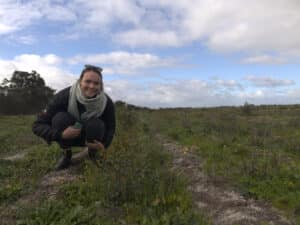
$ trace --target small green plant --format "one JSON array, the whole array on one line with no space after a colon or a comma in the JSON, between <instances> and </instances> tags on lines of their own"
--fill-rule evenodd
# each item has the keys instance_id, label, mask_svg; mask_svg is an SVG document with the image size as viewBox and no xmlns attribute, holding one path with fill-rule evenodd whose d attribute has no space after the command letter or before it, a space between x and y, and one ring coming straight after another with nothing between
<instances>
[{"instance_id":1,"label":"small green plant","mask_svg":"<svg viewBox=\"0 0 300 225\"><path fill-rule=\"evenodd\" d=\"M300 174L299 142L300 138L300 127L298 121L300 121L300 106L256 106L246 103L241 107L224 107L216 108L196 109L185 111L185 115L191 125L192 134L186 132L182 132L184 121L179 109L169 110L159 110L149 116L149 122L158 128L155 128L174 140L186 145L197 146L198 152L203 161L205 170L212 179L224 178L240 189L245 195L260 199L264 199L273 203L273 205L285 211L287 215L295 218L299 217L296 212L299 206L300 198L300 179L296 177Z\"/></svg>"},{"instance_id":2,"label":"small green plant","mask_svg":"<svg viewBox=\"0 0 300 225\"><path fill-rule=\"evenodd\" d=\"M241 106L242 112L243 114L248 116L252 114L254 109L254 105L252 104L250 104L246 101L242 107Z\"/></svg>"},{"instance_id":3,"label":"small green plant","mask_svg":"<svg viewBox=\"0 0 300 225\"><path fill-rule=\"evenodd\" d=\"M2 204L18 204L18 211L11 211L13 218L17 218L17 224L22 225L50 224L55 225L66 224L70 225L81 224L97 224L106 225L129 224L161 225L170 224L179 225L183 224L200 225L208 224L207 220L202 216L196 213L184 180L169 170L169 155L163 152L161 144L153 142L154 138L153 127L146 122L142 111L136 111L121 105L117 107L117 129L114 141L108 152L106 159L99 168L89 161L85 161L73 171L81 176L76 181L56 187L58 191L56 195L50 199L39 197L25 206L18 202L18 198L24 195L35 192L39 187L39 182L44 175L51 171L59 155L60 151L57 145L47 146L43 143L35 141L35 137L28 136L37 144L23 144L27 152L26 156L13 165L7 162L2 164L3 168L0 172L0 179L11 185L17 185L16 180L23 180L14 190L10 185L7 190L1 190ZM27 122L21 126L29 126L30 122ZM2 119L9 121L11 117L6 117ZM8 131L5 135L11 135Z\"/></svg>"}]
</instances>

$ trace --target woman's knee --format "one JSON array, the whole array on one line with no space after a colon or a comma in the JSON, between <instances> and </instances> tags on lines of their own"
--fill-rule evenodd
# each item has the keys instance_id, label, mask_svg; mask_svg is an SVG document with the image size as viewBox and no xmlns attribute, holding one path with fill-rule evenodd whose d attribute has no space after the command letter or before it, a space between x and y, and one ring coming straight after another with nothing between
<instances>
[{"instance_id":1,"label":"woman's knee","mask_svg":"<svg viewBox=\"0 0 300 225\"><path fill-rule=\"evenodd\" d=\"M76 120L73 116L66 112L58 112L52 119L52 127L61 131L62 131L68 127L72 125L76 122Z\"/></svg>"},{"instance_id":2,"label":"woman's knee","mask_svg":"<svg viewBox=\"0 0 300 225\"><path fill-rule=\"evenodd\" d=\"M102 120L98 119L90 119L85 123L86 137L86 138L88 142L92 142L93 140L97 140L101 141L103 139L105 132L105 124Z\"/></svg>"}]
</instances>

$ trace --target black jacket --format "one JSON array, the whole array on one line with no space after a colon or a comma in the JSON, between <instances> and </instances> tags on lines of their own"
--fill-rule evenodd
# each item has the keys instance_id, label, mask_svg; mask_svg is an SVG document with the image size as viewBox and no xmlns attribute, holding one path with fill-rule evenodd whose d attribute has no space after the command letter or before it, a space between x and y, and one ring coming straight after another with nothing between
<instances>
[{"instance_id":1,"label":"black jacket","mask_svg":"<svg viewBox=\"0 0 300 225\"><path fill-rule=\"evenodd\" d=\"M56 113L61 112L68 112L68 104L70 89L70 87L64 89L57 93L47 107L45 111L37 115L37 118L32 127L33 132L38 136L42 137L44 139L49 143L52 141L59 141L61 138L61 132L51 127L52 119ZM106 149L111 143L115 132L115 114L114 105L110 97L106 95L107 99L107 103L103 113L99 118L104 122L106 128L103 143Z\"/></svg>"}]
</instances>

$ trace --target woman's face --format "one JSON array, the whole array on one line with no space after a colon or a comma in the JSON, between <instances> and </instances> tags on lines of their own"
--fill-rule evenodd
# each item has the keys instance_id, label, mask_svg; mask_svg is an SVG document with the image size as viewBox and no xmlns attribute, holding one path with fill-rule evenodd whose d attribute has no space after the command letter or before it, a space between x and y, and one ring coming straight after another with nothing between
<instances>
[{"instance_id":1,"label":"woman's face","mask_svg":"<svg viewBox=\"0 0 300 225\"><path fill-rule=\"evenodd\" d=\"M101 88L101 81L99 76L100 75L93 71L89 71L85 72L80 82L80 87L82 92L85 97L89 98L93 97L99 93Z\"/></svg>"}]
</instances>

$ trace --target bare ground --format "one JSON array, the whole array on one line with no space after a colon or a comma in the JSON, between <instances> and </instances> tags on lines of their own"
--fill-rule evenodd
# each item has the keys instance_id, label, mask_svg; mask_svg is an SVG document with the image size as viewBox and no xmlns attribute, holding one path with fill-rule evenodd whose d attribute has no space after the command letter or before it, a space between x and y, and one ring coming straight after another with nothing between
<instances>
[{"instance_id":1,"label":"bare ground","mask_svg":"<svg viewBox=\"0 0 300 225\"><path fill-rule=\"evenodd\" d=\"M193 149L189 149L173 142L169 142L160 137L159 137L166 151L170 152L173 156L172 169L184 175L188 178L188 188L191 192L195 204L201 213L208 215L214 225L231 225L235 224L244 225L260 225L264 224L275 225L294 225L294 223L285 218L279 211L273 208L270 204L252 199L247 199L239 193L231 189L226 185L221 182L217 183L202 172L201 161L197 155L193 153Z\"/></svg>"},{"instance_id":2,"label":"bare ground","mask_svg":"<svg viewBox=\"0 0 300 225\"><path fill-rule=\"evenodd\" d=\"M22 153L18 153L14 155L3 157L3 160L13 161L20 160L24 158L26 156L27 152L20 152Z\"/></svg>"},{"instance_id":3,"label":"bare ground","mask_svg":"<svg viewBox=\"0 0 300 225\"><path fill-rule=\"evenodd\" d=\"M188 188L191 192L195 204L201 214L208 215L214 225L261 225L265 224L274 225L294 225L294 223L285 218L279 211L271 207L271 205L263 202L252 199L247 199L239 193L231 189L226 185L219 182L216 184L214 180L205 175L202 171L201 161L197 155L193 153L193 149L189 149L173 142L169 142L161 137L157 137L162 143L165 150L172 154L173 158L171 170L175 170L188 178ZM55 198L59 190L60 185L80 179L79 175L75 173L71 166L71 169L60 171L53 171L47 174L41 179L35 192L25 195L20 198L13 204L0 206L0 224L5 225L16 224L16 213L19 207L25 207L29 205L37 204L44 197L51 198ZM87 150L85 149L73 157L73 165L81 162L87 155ZM18 155L15 157L7 157L6 160L20 160L23 156Z\"/></svg>"},{"instance_id":4,"label":"bare ground","mask_svg":"<svg viewBox=\"0 0 300 225\"><path fill-rule=\"evenodd\" d=\"M36 189L32 192L31 192L20 197L17 201L12 204L2 205L0 207L0 225L11 225L16 224L16 215L19 208L25 208L28 206L32 206L37 204L45 198L51 199L56 197L60 187L63 184L70 183L81 178L79 175L75 173L74 167L67 170L56 171L52 171L44 176L39 182ZM73 157L73 163L75 164L79 163L82 159L86 157L88 151L84 150ZM13 161L22 159L26 155L19 154L9 157L4 158L2 159Z\"/></svg>"}]
</instances>

